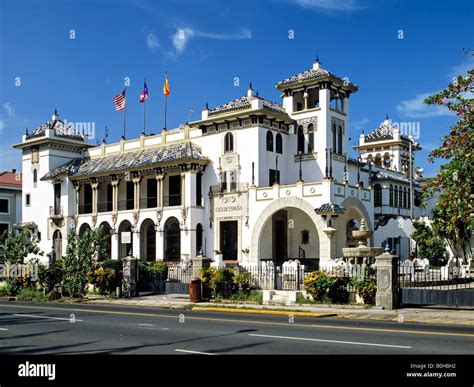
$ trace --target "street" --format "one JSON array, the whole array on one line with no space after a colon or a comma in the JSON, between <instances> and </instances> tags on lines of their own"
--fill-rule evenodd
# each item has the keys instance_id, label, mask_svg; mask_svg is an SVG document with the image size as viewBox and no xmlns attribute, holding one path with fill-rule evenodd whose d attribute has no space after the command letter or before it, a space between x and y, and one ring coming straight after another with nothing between
<instances>
[{"instance_id":1,"label":"street","mask_svg":"<svg viewBox=\"0 0 474 387\"><path fill-rule=\"evenodd\" d=\"M0 354L42 355L51 354L171 354L180 355L193 354L214 355L237 354L468 354L474 353L474 328L460 326L429 324L415 324L377 321L345 320L330 317L313 318L199 311L162 309L151 307L140 307L60 303L0 302Z\"/></svg>"}]
</instances>

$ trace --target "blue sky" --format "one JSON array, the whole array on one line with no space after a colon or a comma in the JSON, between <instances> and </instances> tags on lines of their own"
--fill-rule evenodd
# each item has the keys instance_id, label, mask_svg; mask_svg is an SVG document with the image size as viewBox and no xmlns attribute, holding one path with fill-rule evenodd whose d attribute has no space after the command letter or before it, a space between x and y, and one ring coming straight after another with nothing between
<instances>
[{"instance_id":1,"label":"blue sky","mask_svg":"<svg viewBox=\"0 0 474 387\"><path fill-rule=\"evenodd\" d=\"M115 111L112 98L123 89L124 78L130 79L127 95L127 138L137 137L143 128L143 106L137 101L146 77L150 95L147 104L147 132L159 133L164 124L164 99L162 91L164 72L168 70L171 93L168 102L168 128L188 121L188 108L194 109L192 120L198 119L206 102L213 107L244 95L250 81L259 95L279 102L279 93L274 86L276 82L309 68L317 55L326 69L359 85L359 91L350 98L350 122L353 146L362 130L371 131L382 121L387 113L395 122L419 122L421 151L416 164L426 168L425 175L431 175L436 165L427 165L427 155L456 119L443 110L424 106L422 100L424 96L444 88L453 76L473 67L473 57L465 54L463 48L474 49L474 3L470 1L281 0L163 1L116 0L78 1L0 0L0 170L20 168L20 152L11 149L11 145L20 141L26 127L32 130L49 119L55 107L68 122L95 122L96 137L102 138L105 124L110 130L109 141L117 141L122 134L123 114Z\"/></svg>"}]
</instances>

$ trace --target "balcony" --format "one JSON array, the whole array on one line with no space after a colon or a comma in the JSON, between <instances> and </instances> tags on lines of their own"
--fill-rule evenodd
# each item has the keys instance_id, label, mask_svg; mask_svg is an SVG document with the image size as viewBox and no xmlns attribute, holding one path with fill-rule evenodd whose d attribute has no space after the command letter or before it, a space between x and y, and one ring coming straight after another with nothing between
<instances>
[{"instance_id":1,"label":"balcony","mask_svg":"<svg viewBox=\"0 0 474 387\"><path fill-rule=\"evenodd\" d=\"M125 200L119 200L118 203L118 210L120 211L129 210L133 210L134 208L134 199L127 199Z\"/></svg>"},{"instance_id":2,"label":"balcony","mask_svg":"<svg viewBox=\"0 0 474 387\"><path fill-rule=\"evenodd\" d=\"M50 206L49 209L50 219L58 226L62 226L64 219L64 215L63 206L57 205L53 206Z\"/></svg>"},{"instance_id":3,"label":"balcony","mask_svg":"<svg viewBox=\"0 0 474 387\"><path fill-rule=\"evenodd\" d=\"M141 209L156 208L157 206L157 197L148 197L146 198L141 198L139 204Z\"/></svg>"},{"instance_id":4,"label":"balcony","mask_svg":"<svg viewBox=\"0 0 474 387\"><path fill-rule=\"evenodd\" d=\"M98 206L98 208L97 210L99 213L104 212L108 212L112 211L113 207L112 201L108 201L104 202L99 202L97 206Z\"/></svg>"},{"instance_id":5,"label":"balcony","mask_svg":"<svg viewBox=\"0 0 474 387\"><path fill-rule=\"evenodd\" d=\"M180 206L181 204L181 195L179 194L174 194L176 195L163 196L163 205L164 207L173 206Z\"/></svg>"},{"instance_id":6,"label":"balcony","mask_svg":"<svg viewBox=\"0 0 474 387\"><path fill-rule=\"evenodd\" d=\"M92 203L86 203L84 204L79 204L78 208L79 214L91 214L92 212Z\"/></svg>"}]
</instances>

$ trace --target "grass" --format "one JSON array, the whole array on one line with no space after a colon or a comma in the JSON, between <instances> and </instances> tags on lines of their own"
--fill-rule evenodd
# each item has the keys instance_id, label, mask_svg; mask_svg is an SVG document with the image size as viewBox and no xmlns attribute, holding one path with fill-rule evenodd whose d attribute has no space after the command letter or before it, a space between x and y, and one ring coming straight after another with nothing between
<instances>
[{"instance_id":1,"label":"grass","mask_svg":"<svg viewBox=\"0 0 474 387\"><path fill-rule=\"evenodd\" d=\"M27 301L48 301L49 299L49 294L45 295L43 291L39 290L31 289L27 288L23 288L18 292L17 296L16 296L18 300Z\"/></svg>"},{"instance_id":2,"label":"grass","mask_svg":"<svg viewBox=\"0 0 474 387\"><path fill-rule=\"evenodd\" d=\"M232 295L228 298L225 299L220 296L216 296L212 301L215 303L250 303L262 304L263 302L263 294L262 292L258 292L254 294L236 294Z\"/></svg>"}]
</instances>

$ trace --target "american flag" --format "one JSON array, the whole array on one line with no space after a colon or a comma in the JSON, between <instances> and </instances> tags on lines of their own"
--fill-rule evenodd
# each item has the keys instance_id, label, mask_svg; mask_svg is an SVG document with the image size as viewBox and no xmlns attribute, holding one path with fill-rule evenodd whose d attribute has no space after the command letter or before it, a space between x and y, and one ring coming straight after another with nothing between
<instances>
[{"instance_id":1,"label":"american flag","mask_svg":"<svg viewBox=\"0 0 474 387\"><path fill-rule=\"evenodd\" d=\"M125 108L126 101L125 92L125 88L121 93L113 98L115 105L116 111L119 111Z\"/></svg>"}]
</instances>

